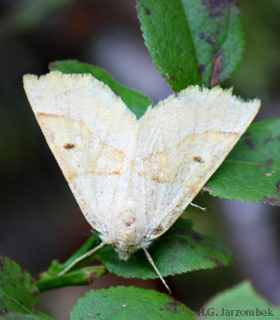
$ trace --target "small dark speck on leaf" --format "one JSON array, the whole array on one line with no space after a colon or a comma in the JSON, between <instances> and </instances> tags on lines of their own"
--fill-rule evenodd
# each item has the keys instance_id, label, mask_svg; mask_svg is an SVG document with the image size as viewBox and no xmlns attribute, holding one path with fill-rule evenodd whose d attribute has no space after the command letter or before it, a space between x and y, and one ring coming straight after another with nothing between
<instances>
[{"instance_id":1,"label":"small dark speck on leaf","mask_svg":"<svg viewBox=\"0 0 280 320\"><path fill-rule=\"evenodd\" d=\"M276 184L277 192L280 192L280 182L279 180Z\"/></svg>"},{"instance_id":2,"label":"small dark speck on leaf","mask_svg":"<svg viewBox=\"0 0 280 320\"><path fill-rule=\"evenodd\" d=\"M145 7L145 12L146 10L147 15L151 15L151 12L149 8Z\"/></svg>"},{"instance_id":3,"label":"small dark speck on leaf","mask_svg":"<svg viewBox=\"0 0 280 320\"><path fill-rule=\"evenodd\" d=\"M164 304L166 305L166 309L169 311L170 311L175 314L176 313L178 313L177 306L180 306L181 304L180 302L176 301L168 303Z\"/></svg>"},{"instance_id":4,"label":"small dark speck on leaf","mask_svg":"<svg viewBox=\"0 0 280 320\"><path fill-rule=\"evenodd\" d=\"M29 293L31 296L36 296L38 293L38 291L30 290Z\"/></svg>"},{"instance_id":5,"label":"small dark speck on leaf","mask_svg":"<svg viewBox=\"0 0 280 320\"><path fill-rule=\"evenodd\" d=\"M216 87L215 86L220 84L220 78L219 80L220 71L222 64L223 52L220 52L220 53L214 56L213 59L213 69L210 81L210 88Z\"/></svg>"},{"instance_id":6,"label":"small dark speck on leaf","mask_svg":"<svg viewBox=\"0 0 280 320\"><path fill-rule=\"evenodd\" d=\"M270 142L274 140L271 138L267 138L266 140L265 138L264 144L268 144L266 143Z\"/></svg>"},{"instance_id":7,"label":"small dark speck on leaf","mask_svg":"<svg viewBox=\"0 0 280 320\"><path fill-rule=\"evenodd\" d=\"M260 168L261 167L267 167L262 164L255 163L254 166L255 164L255 166Z\"/></svg>"},{"instance_id":8,"label":"small dark speck on leaf","mask_svg":"<svg viewBox=\"0 0 280 320\"><path fill-rule=\"evenodd\" d=\"M271 137L266 139L263 144L264 144L264 145L268 143L276 140L280 141L280 135L279 137L271 138Z\"/></svg>"},{"instance_id":9,"label":"small dark speck on leaf","mask_svg":"<svg viewBox=\"0 0 280 320\"><path fill-rule=\"evenodd\" d=\"M248 147L250 151L251 150L254 149L257 145L253 143L252 139L245 139L244 142Z\"/></svg>"},{"instance_id":10,"label":"small dark speck on leaf","mask_svg":"<svg viewBox=\"0 0 280 320\"><path fill-rule=\"evenodd\" d=\"M184 71L183 68L180 68L180 71Z\"/></svg>"},{"instance_id":11,"label":"small dark speck on leaf","mask_svg":"<svg viewBox=\"0 0 280 320\"><path fill-rule=\"evenodd\" d=\"M69 150L75 148L75 145L71 143L66 143L64 146L65 149Z\"/></svg>"},{"instance_id":12,"label":"small dark speck on leaf","mask_svg":"<svg viewBox=\"0 0 280 320\"><path fill-rule=\"evenodd\" d=\"M271 158L267 160L267 164L270 165L273 163L273 159Z\"/></svg>"},{"instance_id":13,"label":"small dark speck on leaf","mask_svg":"<svg viewBox=\"0 0 280 320\"><path fill-rule=\"evenodd\" d=\"M280 199L272 198L270 198L264 197L263 201L260 203L265 204L266 204L274 206L277 205L275 206L280 206Z\"/></svg>"},{"instance_id":14,"label":"small dark speck on leaf","mask_svg":"<svg viewBox=\"0 0 280 320\"><path fill-rule=\"evenodd\" d=\"M202 40L205 36L205 32L200 32L199 36Z\"/></svg>"},{"instance_id":15,"label":"small dark speck on leaf","mask_svg":"<svg viewBox=\"0 0 280 320\"><path fill-rule=\"evenodd\" d=\"M21 272L24 273L27 271L21 266L20 265Z\"/></svg>"},{"instance_id":16,"label":"small dark speck on leaf","mask_svg":"<svg viewBox=\"0 0 280 320\"><path fill-rule=\"evenodd\" d=\"M97 276L94 272L88 272L87 283L90 284L95 280L96 280Z\"/></svg>"},{"instance_id":17,"label":"small dark speck on leaf","mask_svg":"<svg viewBox=\"0 0 280 320\"><path fill-rule=\"evenodd\" d=\"M219 267L222 267L223 265L223 263L219 260L215 258L210 255L209 254L209 258Z\"/></svg>"},{"instance_id":18,"label":"small dark speck on leaf","mask_svg":"<svg viewBox=\"0 0 280 320\"><path fill-rule=\"evenodd\" d=\"M242 135L246 136L250 135L250 132L246 132Z\"/></svg>"},{"instance_id":19,"label":"small dark speck on leaf","mask_svg":"<svg viewBox=\"0 0 280 320\"><path fill-rule=\"evenodd\" d=\"M226 12L228 11L228 7L233 5L238 9L240 9L240 6L237 0L203 0L203 4L204 4L209 7L209 8L211 11L211 17L214 18L222 15Z\"/></svg>"},{"instance_id":20,"label":"small dark speck on leaf","mask_svg":"<svg viewBox=\"0 0 280 320\"><path fill-rule=\"evenodd\" d=\"M205 71L205 65L204 64L200 64L199 66L199 70L200 74L204 73Z\"/></svg>"},{"instance_id":21,"label":"small dark speck on leaf","mask_svg":"<svg viewBox=\"0 0 280 320\"><path fill-rule=\"evenodd\" d=\"M211 43L212 41L213 40L209 37L207 37L206 40L207 43Z\"/></svg>"},{"instance_id":22,"label":"small dark speck on leaf","mask_svg":"<svg viewBox=\"0 0 280 320\"><path fill-rule=\"evenodd\" d=\"M189 242L185 239L179 239L178 242L183 245L187 244Z\"/></svg>"},{"instance_id":23,"label":"small dark speck on leaf","mask_svg":"<svg viewBox=\"0 0 280 320\"><path fill-rule=\"evenodd\" d=\"M193 237L192 238L195 242L200 243L201 243L203 239L199 236L200 235L195 234L191 236Z\"/></svg>"},{"instance_id":24,"label":"small dark speck on leaf","mask_svg":"<svg viewBox=\"0 0 280 320\"><path fill-rule=\"evenodd\" d=\"M160 308L159 311L164 311L164 308Z\"/></svg>"},{"instance_id":25,"label":"small dark speck on leaf","mask_svg":"<svg viewBox=\"0 0 280 320\"><path fill-rule=\"evenodd\" d=\"M7 306L6 308L6 304L5 304L3 299L0 298L0 304L1 308L0 311L0 315L2 315L10 311L10 308L9 310Z\"/></svg>"},{"instance_id":26,"label":"small dark speck on leaf","mask_svg":"<svg viewBox=\"0 0 280 320\"><path fill-rule=\"evenodd\" d=\"M191 234L190 233L190 231L189 231L184 228L182 228L178 226L176 226L176 230L178 234L187 235Z\"/></svg>"},{"instance_id":27,"label":"small dark speck on leaf","mask_svg":"<svg viewBox=\"0 0 280 320\"><path fill-rule=\"evenodd\" d=\"M172 76L170 79L174 81L175 81L175 76Z\"/></svg>"}]
</instances>

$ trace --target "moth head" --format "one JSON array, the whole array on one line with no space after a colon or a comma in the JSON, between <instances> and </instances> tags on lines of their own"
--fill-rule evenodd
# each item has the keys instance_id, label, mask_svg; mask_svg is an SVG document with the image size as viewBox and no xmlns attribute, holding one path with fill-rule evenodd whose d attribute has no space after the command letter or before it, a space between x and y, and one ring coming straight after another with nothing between
<instances>
[{"instance_id":1,"label":"moth head","mask_svg":"<svg viewBox=\"0 0 280 320\"><path fill-rule=\"evenodd\" d=\"M146 237L146 236L143 237L138 235L134 233L127 232L123 232L119 237L112 239L111 237L107 237L103 235L100 236L103 242L112 245L112 246L118 254L119 258L122 260L126 260L134 253L138 250L142 248L147 248L150 243L150 242Z\"/></svg>"},{"instance_id":2,"label":"moth head","mask_svg":"<svg viewBox=\"0 0 280 320\"><path fill-rule=\"evenodd\" d=\"M135 252L139 249L139 247L131 245L132 246L113 246L117 253L118 253L119 259L124 260L128 260L129 257Z\"/></svg>"},{"instance_id":3,"label":"moth head","mask_svg":"<svg viewBox=\"0 0 280 320\"><path fill-rule=\"evenodd\" d=\"M121 233L118 238L113 241L112 245L118 254L120 259L125 260L126 260L135 252L139 249L141 248L141 241L134 232L131 232L131 230L126 230Z\"/></svg>"}]
</instances>

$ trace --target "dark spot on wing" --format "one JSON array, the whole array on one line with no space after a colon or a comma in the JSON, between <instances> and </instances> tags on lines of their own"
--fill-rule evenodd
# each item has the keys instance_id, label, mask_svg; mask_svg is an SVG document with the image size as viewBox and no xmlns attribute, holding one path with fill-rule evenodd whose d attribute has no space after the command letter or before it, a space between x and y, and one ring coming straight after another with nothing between
<instances>
[{"instance_id":1,"label":"dark spot on wing","mask_svg":"<svg viewBox=\"0 0 280 320\"><path fill-rule=\"evenodd\" d=\"M153 234L158 234L162 232L162 230L163 230L161 225L159 225L155 230L154 228Z\"/></svg>"},{"instance_id":2,"label":"dark spot on wing","mask_svg":"<svg viewBox=\"0 0 280 320\"><path fill-rule=\"evenodd\" d=\"M131 216L129 217L127 217L127 218L123 220L123 224L124 223L126 227L130 227L135 221L136 220L135 217Z\"/></svg>"},{"instance_id":3,"label":"dark spot on wing","mask_svg":"<svg viewBox=\"0 0 280 320\"><path fill-rule=\"evenodd\" d=\"M201 156L196 156L192 158L194 159L193 160L200 163L204 163L204 162Z\"/></svg>"},{"instance_id":4,"label":"dark spot on wing","mask_svg":"<svg viewBox=\"0 0 280 320\"><path fill-rule=\"evenodd\" d=\"M75 148L75 145L71 143L66 143L64 146L65 149L69 150Z\"/></svg>"}]
</instances>

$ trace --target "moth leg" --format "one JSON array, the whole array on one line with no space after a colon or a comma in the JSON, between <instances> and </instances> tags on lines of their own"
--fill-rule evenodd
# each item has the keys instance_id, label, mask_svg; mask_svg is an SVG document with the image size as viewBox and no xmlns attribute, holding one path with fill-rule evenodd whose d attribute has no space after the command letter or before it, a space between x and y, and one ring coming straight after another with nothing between
<instances>
[{"instance_id":1,"label":"moth leg","mask_svg":"<svg viewBox=\"0 0 280 320\"><path fill-rule=\"evenodd\" d=\"M150 255L146 249L144 247L143 249L148 260L153 267L155 271L166 288L170 295L171 293L172 295L172 293L169 287L163 278L156 266Z\"/></svg>"},{"instance_id":2,"label":"moth leg","mask_svg":"<svg viewBox=\"0 0 280 320\"><path fill-rule=\"evenodd\" d=\"M196 204L191 202L190 205L192 205L192 206L200 209L204 211L205 211L209 210L205 207L202 207Z\"/></svg>"},{"instance_id":3,"label":"moth leg","mask_svg":"<svg viewBox=\"0 0 280 320\"><path fill-rule=\"evenodd\" d=\"M91 250L87 252L83 255L76 259L66 268L61 272L57 275L60 276L61 276L68 272L72 267L82 260L90 256L104 246L105 246L105 244L103 241L101 244Z\"/></svg>"}]
</instances>

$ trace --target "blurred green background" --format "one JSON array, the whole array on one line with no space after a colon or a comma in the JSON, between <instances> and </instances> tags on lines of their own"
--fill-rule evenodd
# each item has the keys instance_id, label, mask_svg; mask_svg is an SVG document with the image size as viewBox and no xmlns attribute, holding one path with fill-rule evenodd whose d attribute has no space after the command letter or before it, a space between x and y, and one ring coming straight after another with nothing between
<instances>
[{"instance_id":1,"label":"blurred green background","mask_svg":"<svg viewBox=\"0 0 280 320\"><path fill-rule=\"evenodd\" d=\"M48 63L62 59L76 59L102 67L120 82L151 97L154 102L165 98L173 92L153 65L143 41L134 1L128 0L0 0L0 211L0 252L14 260L35 275L47 268L52 259L64 260L86 240L91 231L71 193L63 176L44 139L23 91L22 76L27 73L43 74L48 72ZM195 309L216 292L229 286L246 277L250 277L257 289L273 302L280 304L279 209L263 205L224 201L205 195L198 195L199 204L209 208L207 213L192 208L183 215L194 220L194 229L214 237L229 247L237 258L236 266L201 271L167 278L175 297ZM234 87L234 93L246 99L258 97L262 100L262 107L256 121L280 117L280 0L240 0L246 41L246 48L243 61L237 74L223 85ZM69 313L78 298L91 288L109 287L113 285L133 285L165 291L159 282L117 278L112 274L99 279L89 287L65 288L42 294L39 303L39 309L56 319L69 319Z\"/></svg>"}]
</instances>

